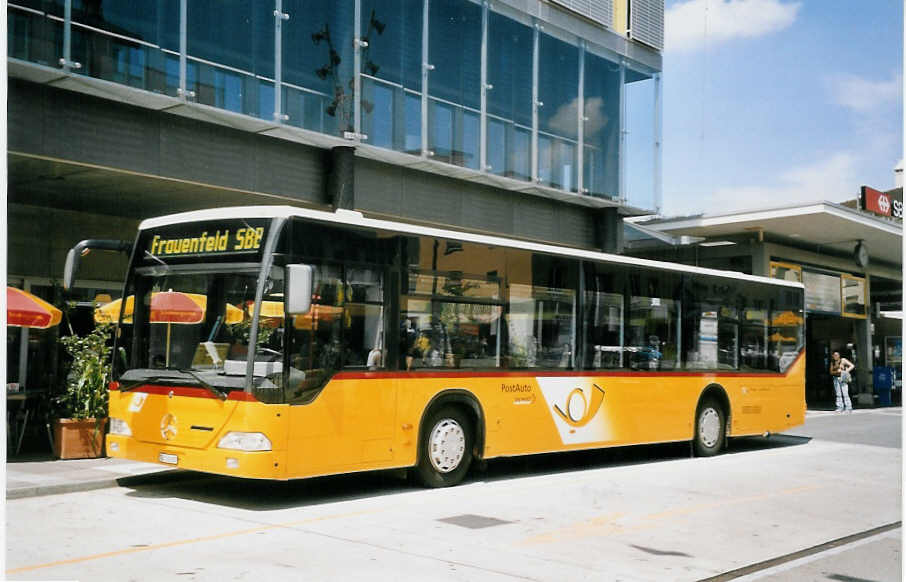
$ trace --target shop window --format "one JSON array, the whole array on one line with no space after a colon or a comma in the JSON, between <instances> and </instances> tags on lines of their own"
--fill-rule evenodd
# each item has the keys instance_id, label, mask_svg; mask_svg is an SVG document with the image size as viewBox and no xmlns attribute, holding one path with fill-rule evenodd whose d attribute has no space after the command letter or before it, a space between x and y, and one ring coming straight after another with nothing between
<instances>
[{"instance_id":1,"label":"shop window","mask_svg":"<svg viewBox=\"0 0 906 582\"><path fill-rule=\"evenodd\" d=\"M844 316L864 318L867 314L866 307L866 281L864 278L843 274L841 278L842 311Z\"/></svg>"}]
</instances>

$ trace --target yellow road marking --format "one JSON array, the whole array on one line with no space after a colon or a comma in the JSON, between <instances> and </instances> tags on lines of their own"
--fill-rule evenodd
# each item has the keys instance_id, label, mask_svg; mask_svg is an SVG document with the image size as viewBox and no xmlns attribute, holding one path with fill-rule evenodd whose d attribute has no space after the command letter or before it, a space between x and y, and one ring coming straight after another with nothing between
<instances>
[{"instance_id":1,"label":"yellow road marking","mask_svg":"<svg viewBox=\"0 0 906 582\"><path fill-rule=\"evenodd\" d=\"M661 520L681 517L703 511L727 506L754 502L786 495L792 495L825 487L820 485L813 485L781 490L775 492L706 503L702 503L650 514L639 517L636 524L631 523L623 524L616 522L625 515L618 513L605 515L580 522L546 533L527 538L521 541L519 545L530 545L548 543L569 539L574 539L593 535L601 537L655 528L661 526L657 522Z\"/></svg>"},{"instance_id":2,"label":"yellow road marking","mask_svg":"<svg viewBox=\"0 0 906 582\"><path fill-rule=\"evenodd\" d=\"M270 530L287 528L305 524L334 519L349 517L378 512L384 510L370 510L343 514L331 515L291 522L270 525L213 535L156 544L146 546L129 548L74 558L27 566L6 570L6 574L13 574L58 566L83 562L135 553L222 539L255 533Z\"/></svg>"}]
</instances>

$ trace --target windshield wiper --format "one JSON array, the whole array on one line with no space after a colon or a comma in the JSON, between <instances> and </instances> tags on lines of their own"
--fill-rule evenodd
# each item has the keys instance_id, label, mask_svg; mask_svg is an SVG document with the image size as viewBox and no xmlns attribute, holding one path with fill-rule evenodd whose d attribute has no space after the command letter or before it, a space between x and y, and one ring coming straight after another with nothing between
<instances>
[{"instance_id":1,"label":"windshield wiper","mask_svg":"<svg viewBox=\"0 0 906 582\"><path fill-rule=\"evenodd\" d=\"M122 384L121 391L128 391L139 386L151 383L161 383L178 384L184 382L184 379L173 375L167 375L158 374L134 380ZM201 375L194 371L189 369L166 368L162 371L171 371L189 375L195 380L204 388L209 390L224 400L228 393L226 391L214 386L205 380Z\"/></svg>"},{"instance_id":2,"label":"windshield wiper","mask_svg":"<svg viewBox=\"0 0 906 582\"><path fill-rule=\"evenodd\" d=\"M190 369L176 369L177 371L188 374L198 381L203 387L215 393L223 399L226 399L227 395L227 391L219 389L208 382L198 373Z\"/></svg>"}]
</instances>

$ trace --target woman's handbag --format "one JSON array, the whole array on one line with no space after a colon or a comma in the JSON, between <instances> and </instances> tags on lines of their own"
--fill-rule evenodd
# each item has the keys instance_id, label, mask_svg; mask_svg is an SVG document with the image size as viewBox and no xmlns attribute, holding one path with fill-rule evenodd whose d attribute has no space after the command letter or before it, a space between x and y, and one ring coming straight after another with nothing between
<instances>
[{"instance_id":1,"label":"woman's handbag","mask_svg":"<svg viewBox=\"0 0 906 582\"><path fill-rule=\"evenodd\" d=\"M841 382L848 384L852 382L852 378L850 372L848 371L842 371L841 374L840 379L841 377Z\"/></svg>"}]
</instances>

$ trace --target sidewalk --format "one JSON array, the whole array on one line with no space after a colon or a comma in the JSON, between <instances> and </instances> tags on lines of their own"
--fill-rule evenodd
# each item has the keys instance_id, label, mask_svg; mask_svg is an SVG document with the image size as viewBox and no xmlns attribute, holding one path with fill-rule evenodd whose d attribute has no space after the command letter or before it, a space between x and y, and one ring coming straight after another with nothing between
<instances>
[{"instance_id":1,"label":"sidewalk","mask_svg":"<svg viewBox=\"0 0 906 582\"><path fill-rule=\"evenodd\" d=\"M36 455L31 458L15 458L6 464L6 499L14 499L57 494L155 482L165 482L188 478L196 474L188 471L164 467L157 465L110 458L67 460L57 460L47 455Z\"/></svg>"}]
</instances>

